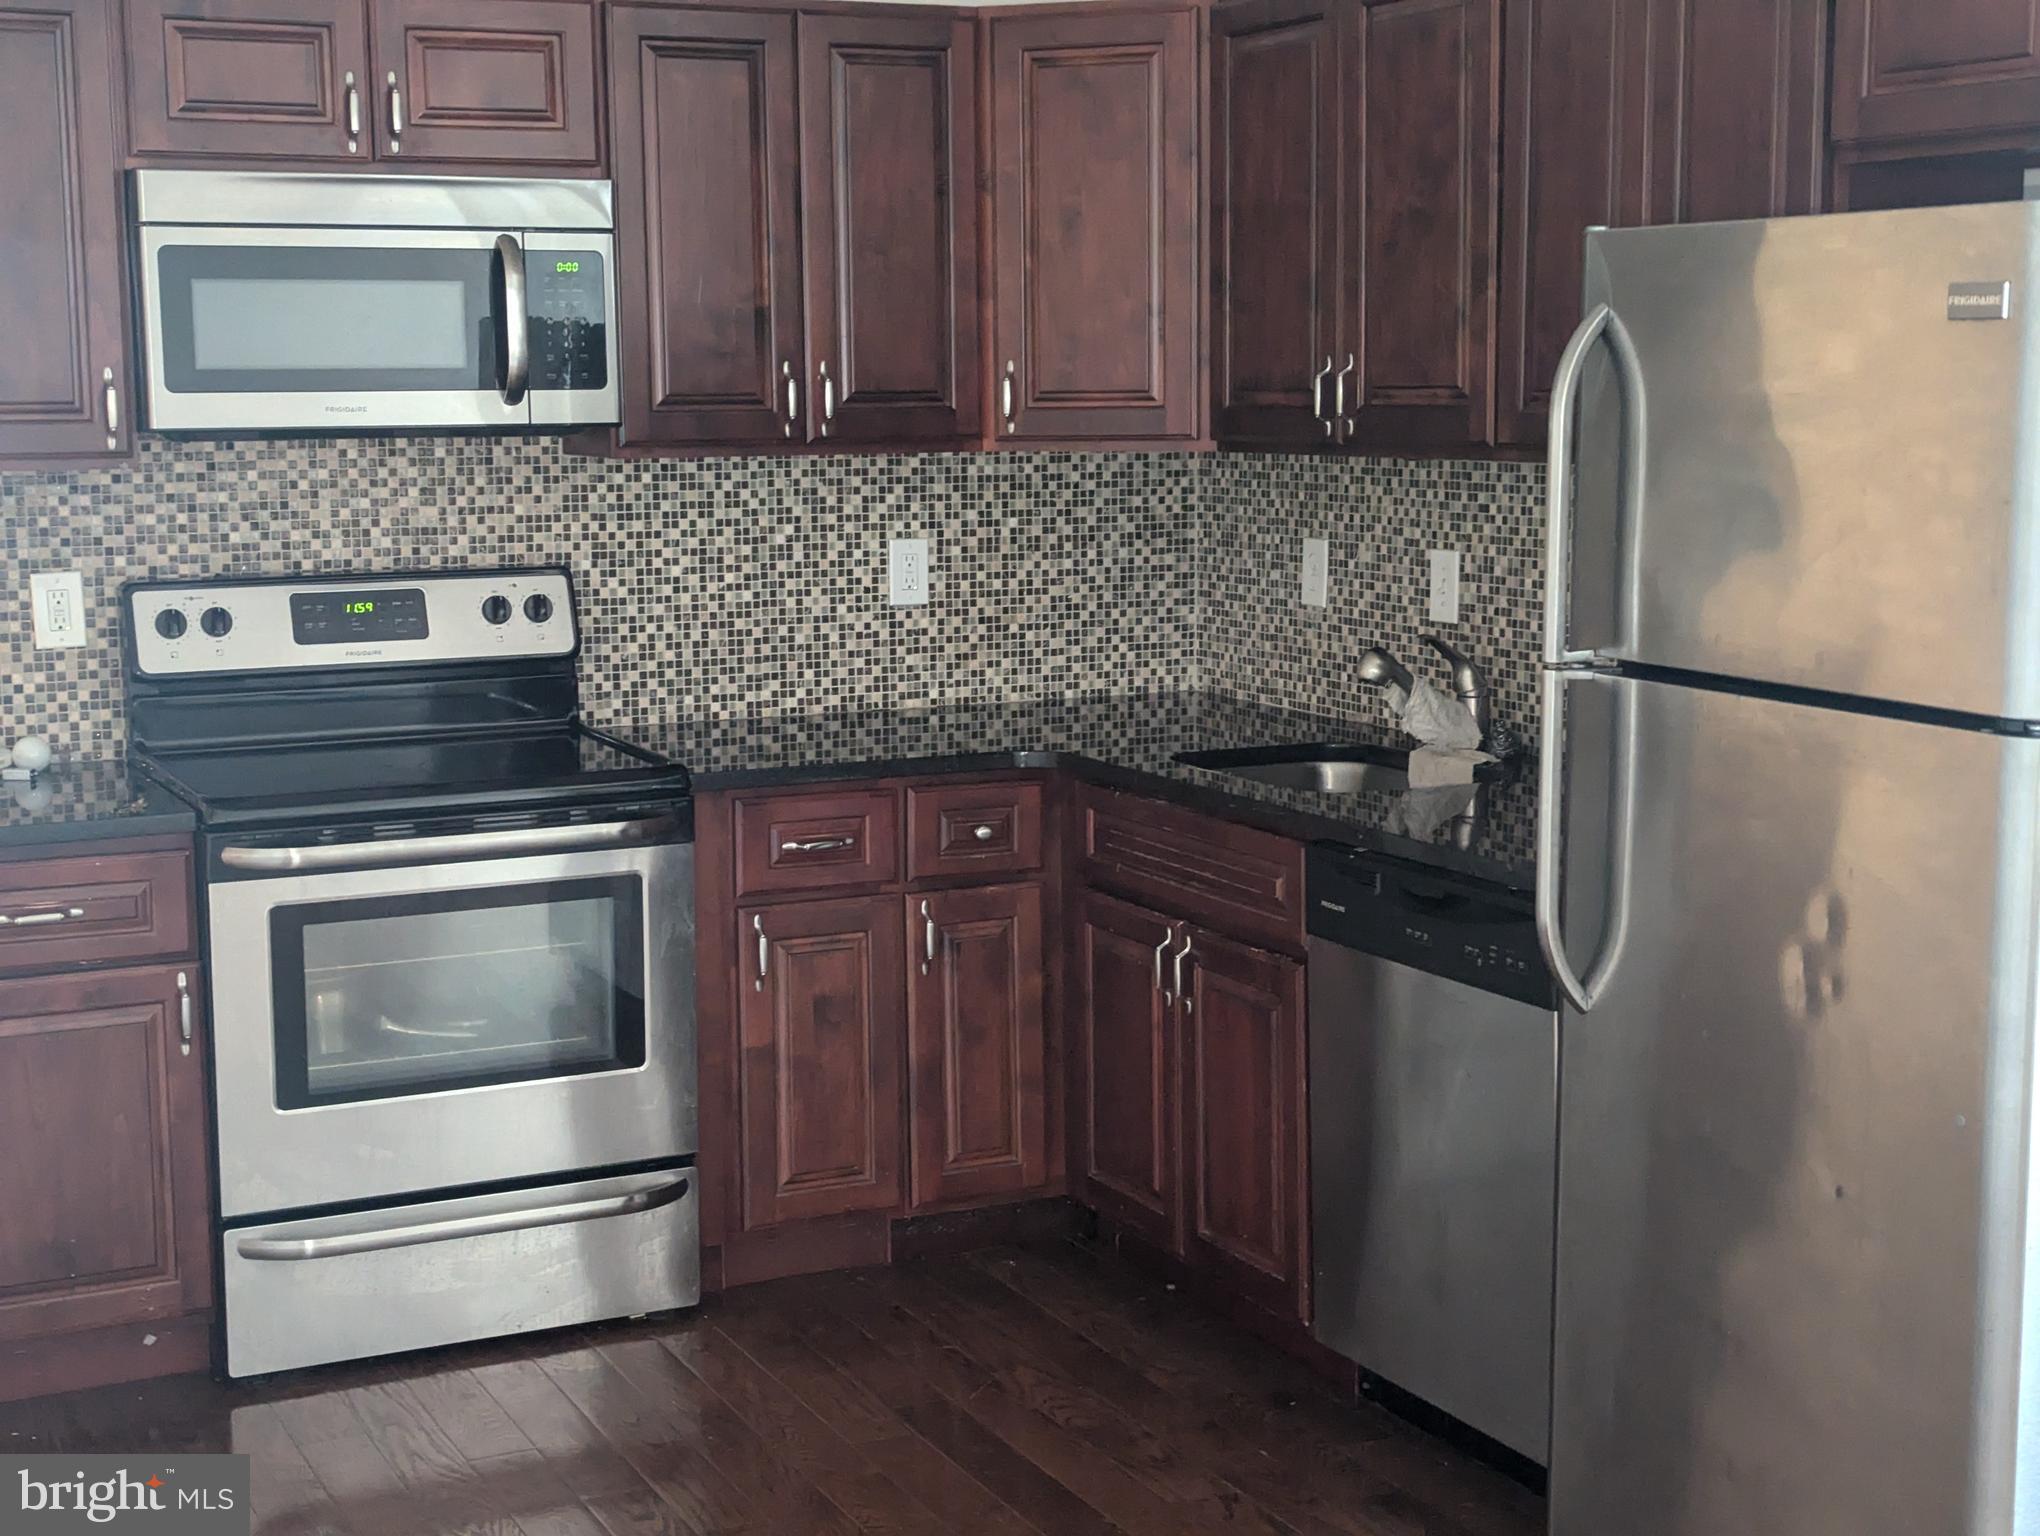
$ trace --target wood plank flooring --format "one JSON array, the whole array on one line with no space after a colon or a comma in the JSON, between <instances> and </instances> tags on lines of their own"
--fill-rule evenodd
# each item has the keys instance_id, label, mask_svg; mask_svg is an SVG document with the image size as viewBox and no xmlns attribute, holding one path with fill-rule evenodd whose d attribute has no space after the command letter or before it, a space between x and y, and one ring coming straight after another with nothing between
<instances>
[{"instance_id":1,"label":"wood plank flooring","mask_svg":"<svg viewBox=\"0 0 2040 1536\"><path fill-rule=\"evenodd\" d=\"M253 1456L255 1529L276 1536L605 1536L1428 1536L1532 1536L1544 1527L1541 1499L1373 1406L1347 1406L1304 1368L1090 1244L1050 1243L866 1271L771 1282L711 1298L696 1315L559 1333L236 1385L189 1377L0 1406L0 1450L27 1451L237 1450Z\"/></svg>"}]
</instances>

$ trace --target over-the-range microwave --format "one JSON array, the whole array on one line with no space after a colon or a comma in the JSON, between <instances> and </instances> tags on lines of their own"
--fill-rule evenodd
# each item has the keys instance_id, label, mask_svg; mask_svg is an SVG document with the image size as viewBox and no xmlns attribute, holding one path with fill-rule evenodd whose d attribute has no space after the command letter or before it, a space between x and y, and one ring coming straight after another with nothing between
<instances>
[{"instance_id":1,"label":"over-the-range microwave","mask_svg":"<svg viewBox=\"0 0 2040 1536\"><path fill-rule=\"evenodd\" d=\"M253 433L569 427L615 423L618 419L612 193L607 181L143 170L132 176L146 373L145 426L163 433Z\"/></svg>"}]
</instances>

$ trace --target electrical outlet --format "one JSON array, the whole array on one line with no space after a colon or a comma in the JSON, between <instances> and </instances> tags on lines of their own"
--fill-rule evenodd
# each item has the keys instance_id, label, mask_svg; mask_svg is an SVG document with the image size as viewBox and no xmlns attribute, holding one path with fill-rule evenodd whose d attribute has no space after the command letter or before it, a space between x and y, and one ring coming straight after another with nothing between
<instances>
[{"instance_id":1,"label":"electrical outlet","mask_svg":"<svg viewBox=\"0 0 2040 1536\"><path fill-rule=\"evenodd\" d=\"M1306 537L1303 542L1301 581L1301 601L1306 607L1326 608L1328 600L1328 540L1320 537Z\"/></svg>"},{"instance_id":2,"label":"electrical outlet","mask_svg":"<svg viewBox=\"0 0 2040 1536\"><path fill-rule=\"evenodd\" d=\"M30 577L33 641L35 648L72 648L86 645L87 633L81 572L73 571L31 573Z\"/></svg>"},{"instance_id":3,"label":"electrical outlet","mask_svg":"<svg viewBox=\"0 0 2040 1536\"><path fill-rule=\"evenodd\" d=\"M1460 553L1455 550L1434 550L1429 551L1429 588L1428 617L1433 623L1456 624L1459 620L1460 592Z\"/></svg>"},{"instance_id":4,"label":"electrical outlet","mask_svg":"<svg viewBox=\"0 0 2040 1536\"><path fill-rule=\"evenodd\" d=\"M929 599L929 541L924 538L901 538L888 541L890 601L893 606L926 605Z\"/></svg>"}]
</instances>

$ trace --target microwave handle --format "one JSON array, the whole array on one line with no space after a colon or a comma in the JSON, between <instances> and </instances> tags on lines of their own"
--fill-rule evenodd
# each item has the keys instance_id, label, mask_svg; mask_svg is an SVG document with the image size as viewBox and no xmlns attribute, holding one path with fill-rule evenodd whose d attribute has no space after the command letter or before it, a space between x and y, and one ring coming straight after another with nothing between
<instances>
[{"instance_id":1,"label":"microwave handle","mask_svg":"<svg viewBox=\"0 0 2040 1536\"><path fill-rule=\"evenodd\" d=\"M525 400L529 378L529 322L524 249L515 235L505 233L496 238L495 251L502 264L504 301L502 319L503 351L505 363L502 399L507 406L516 406Z\"/></svg>"}]
</instances>

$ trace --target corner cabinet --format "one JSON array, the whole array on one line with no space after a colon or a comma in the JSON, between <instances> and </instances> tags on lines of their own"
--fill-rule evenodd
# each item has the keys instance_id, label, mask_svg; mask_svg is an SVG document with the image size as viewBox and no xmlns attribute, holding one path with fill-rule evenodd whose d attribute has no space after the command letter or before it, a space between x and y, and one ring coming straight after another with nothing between
<instances>
[{"instance_id":1,"label":"corner cabinet","mask_svg":"<svg viewBox=\"0 0 2040 1536\"><path fill-rule=\"evenodd\" d=\"M0 208L4 208L9 269L0 302L0 466L48 463L54 467L123 457L132 446L121 191L114 82L118 79L110 0L38 0L34 5L0 4L0 102L6 103L7 153L0 165Z\"/></svg>"},{"instance_id":2,"label":"corner cabinet","mask_svg":"<svg viewBox=\"0 0 2040 1536\"><path fill-rule=\"evenodd\" d=\"M623 337L621 446L959 445L980 433L977 271L975 74L971 24L940 14L810 15L621 4L611 7L609 50Z\"/></svg>"},{"instance_id":3,"label":"corner cabinet","mask_svg":"<svg viewBox=\"0 0 2040 1536\"><path fill-rule=\"evenodd\" d=\"M1051 15L991 19L989 32L993 442L1196 439L1203 428L1199 357L1201 335L1200 44L1204 13L1191 9L1074 8Z\"/></svg>"}]
</instances>

